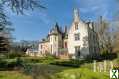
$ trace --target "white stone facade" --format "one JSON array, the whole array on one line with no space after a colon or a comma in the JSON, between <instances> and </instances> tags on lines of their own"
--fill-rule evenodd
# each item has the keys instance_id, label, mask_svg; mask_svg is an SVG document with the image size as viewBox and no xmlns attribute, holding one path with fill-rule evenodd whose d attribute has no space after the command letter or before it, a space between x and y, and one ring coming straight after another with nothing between
<instances>
[{"instance_id":1,"label":"white stone facade","mask_svg":"<svg viewBox=\"0 0 119 79\"><path fill-rule=\"evenodd\" d=\"M97 56L99 51L98 46L98 39L97 34L94 29L94 23L90 22L84 22L80 19L79 14L79 13L78 9L74 9L74 19L71 26L69 30L67 31L66 27L65 30L66 31L62 31L59 27L57 23L54 28L50 30L49 34L48 34L47 38L43 39L40 43L39 46L39 50L38 54L39 53L42 55L48 53L53 55L58 56L61 54L69 53L67 54L72 58L85 58L90 57L92 58Z\"/></svg>"}]
</instances>

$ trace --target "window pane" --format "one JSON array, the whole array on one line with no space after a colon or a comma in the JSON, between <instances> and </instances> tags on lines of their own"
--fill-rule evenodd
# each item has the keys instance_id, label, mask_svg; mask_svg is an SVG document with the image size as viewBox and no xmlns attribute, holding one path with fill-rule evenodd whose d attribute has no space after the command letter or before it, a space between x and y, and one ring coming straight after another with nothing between
<instances>
[{"instance_id":1,"label":"window pane","mask_svg":"<svg viewBox=\"0 0 119 79\"><path fill-rule=\"evenodd\" d=\"M65 42L64 48L67 48L67 42Z\"/></svg>"},{"instance_id":2,"label":"window pane","mask_svg":"<svg viewBox=\"0 0 119 79\"><path fill-rule=\"evenodd\" d=\"M80 40L80 34L78 33L79 34L74 34L74 37L76 41L79 40Z\"/></svg>"},{"instance_id":3,"label":"window pane","mask_svg":"<svg viewBox=\"0 0 119 79\"><path fill-rule=\"evenodd\" d=\"M75 26L75 30L78 30L78 23L76 21Z\"/></svg>"},{"instance_id":4,"label":"window pane","mask_svg":"<svg viewBox=\"0 0 119 79\"><path fill-rule=\"evenodd\" d=\"M80 56L80 46L76 46L75 49L76 56Z\"/></svg>"}]
</instances>

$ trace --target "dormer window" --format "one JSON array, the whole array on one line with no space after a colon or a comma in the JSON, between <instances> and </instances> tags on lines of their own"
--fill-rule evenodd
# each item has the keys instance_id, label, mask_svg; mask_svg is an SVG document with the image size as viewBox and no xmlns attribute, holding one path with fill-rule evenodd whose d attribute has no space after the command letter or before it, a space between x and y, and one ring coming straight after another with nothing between
<instances>
[{"instance_id":1,"label":"dormer window","mask_svg":"<svg viewBox=\"0 0 119 79\"><path fill-rule=\"evenodd\" d=\"M78 24L79 23L75 22L75 30L78 30Z\"/></svg>"}]
</instances>

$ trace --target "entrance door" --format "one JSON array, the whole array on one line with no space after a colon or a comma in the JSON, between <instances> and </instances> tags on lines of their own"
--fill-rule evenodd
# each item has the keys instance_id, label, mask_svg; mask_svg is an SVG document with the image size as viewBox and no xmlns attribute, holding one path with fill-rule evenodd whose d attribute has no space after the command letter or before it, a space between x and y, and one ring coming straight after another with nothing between
<instances>
[{"instance_id":1,"label":"entrance door","mask_svg":"<svg viewBox=\"0 0 119 79\"><path fill-rule=\"evenodd\" d=\"M76 57L79 57L80 55L80 46L76 46L75 49L75 53Z\"/></svg>"}]
</instances>

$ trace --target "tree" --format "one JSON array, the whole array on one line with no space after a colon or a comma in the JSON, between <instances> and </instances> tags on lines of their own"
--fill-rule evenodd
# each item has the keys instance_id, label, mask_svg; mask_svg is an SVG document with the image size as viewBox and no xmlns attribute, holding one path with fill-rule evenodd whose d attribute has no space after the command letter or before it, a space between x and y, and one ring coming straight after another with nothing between
<instances>
[{"instance_id":1,"label":"tree","mask_svg":"<svg viewBox=\"0 0 119 79\"><path fill-rule=\"evenodd\" d=\"M13 12L17 12L17 15L19 13L23 14L24 10L28 10L32 9L33 10L35 8L44 8L46 7L42 6L40 0L1 0L2 4L4 4L11 8L11 9Z\"/></svg>"},{"instance_id":2,"label":"tree","mask_svg":"<svg viewBox=\"0 0 119 79\"><path fill-rule=\"evenodd\" d=\"M13 52L20 53L25 53L27 49L31 49L38 50L38 46L39 42L37 41L30 41L22 40L18 42L13 42L12 49L11 51Z\"/></svg>"},{"instance_id":3,"label":"tree","mask_svg":"<svg viewBox=\"0 0 119 79\"><path fill-rule=\"evenodd\" d=\"M24 10L27 10L32 9L32 10L37 7L38 8L46 8L39 4L41 3L37 1L39 0L1 0L0 3L0 52L8 52L10 49L11 38L10 40L11 36L11 33L9 32L13 29L6 27L11 25L11 23L12 22L8 21L8 17L6 16L4 12L4 8L3 5L6 5L11 8L12 11L17 13L18 14L23 14Z\"/></svg>"},{"instance_id":4,"label":"tree","mask_svg":"<svg viewBox=\"0 0 119 79\"><path fill-rule=\"evenodd\" d=\"M99 39L100 49L101 53L112 53L113 48L113 44L112 33L111 35L112 32L110 30L110 23L106 20L104 20L101 16L98 24L98 35Z\"/></svg>"},{"instance_id":5,"label":"tree","mask_svg":"<svg viewBox=\"0 0 119 79\"><path fill-rule=\"evenodd\" d=\"M112 51L117 52L119 52L119 24L114 23L117 25L115 25L116 27L116 31L113 32L114 44L114 50Z\"/></svg>"},{"instance_id":6,"label":"tree","mask_svg":"<svg viewBox=\"0 0 119 79\"><path fill-rule=\"evenodd\" d=\"M10 39L9 41L10 37L10 30L13 30L11 29L8 27L6 27L12 24L8 21L7 17L4 12L3 6L0 4L0 54L1 52L5 52L9 51L10 43Z\"/></svg>"}]
</instances>

